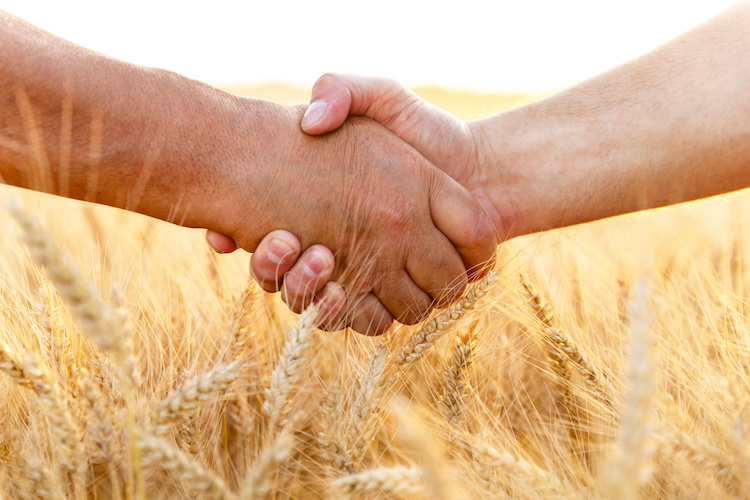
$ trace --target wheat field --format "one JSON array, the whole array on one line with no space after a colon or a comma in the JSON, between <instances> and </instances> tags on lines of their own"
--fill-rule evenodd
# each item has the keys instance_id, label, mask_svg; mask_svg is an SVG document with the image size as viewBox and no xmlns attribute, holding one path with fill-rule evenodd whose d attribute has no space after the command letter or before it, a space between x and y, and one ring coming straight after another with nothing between
<instances>
[{"instance_id":1,"label":"wheat field","mask_svg":"<svg viewBox=\"0 0 750 500\"><path fill-rule=\"evenodd\" d=\"M201 233L119 211L3 187L0 250L0 487L4 498L246 498L250 499L425 498L433 499L556 498L747 498L750 467L748 391L750 384L746 254L748 197L745 193L520 238L501 245L496 270L447 310L437 311L421 325L396 328L378 339L347 332L327 333L313 329L314 309L295 317L275 296L265 294L249 280L248 254L217 256L208 250ZM472 94L422 88L423 97L463 118L478 118L529 97ZM232 90L285 102L304 102L308 96L302 91L280 85Z\"/></svg>"}]
</instances>

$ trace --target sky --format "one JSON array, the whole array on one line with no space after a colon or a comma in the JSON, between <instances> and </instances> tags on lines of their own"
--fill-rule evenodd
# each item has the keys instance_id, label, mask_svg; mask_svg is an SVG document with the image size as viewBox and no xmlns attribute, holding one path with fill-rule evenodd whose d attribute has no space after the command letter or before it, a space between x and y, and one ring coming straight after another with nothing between
<instances>
[{"instance_id":1,"label":"sky","mask_svg":"<svg viewBox=\"0 0 750 500\"><path fill-rule=\"evenodd\" d=\"M388 76L410 85L437 85L481 91L520 91L545 92L585 78L642 54L732 5L734 0L467 0L447 2L432 0L387 0L360 2L353 0L258 1L252 0L181 1L137 0L3 0L0 8L81 45L134 63L165 68L210 83L254 83L279 82L310 86L321 73L331 71Z\"/></svg>"}]
</instances>

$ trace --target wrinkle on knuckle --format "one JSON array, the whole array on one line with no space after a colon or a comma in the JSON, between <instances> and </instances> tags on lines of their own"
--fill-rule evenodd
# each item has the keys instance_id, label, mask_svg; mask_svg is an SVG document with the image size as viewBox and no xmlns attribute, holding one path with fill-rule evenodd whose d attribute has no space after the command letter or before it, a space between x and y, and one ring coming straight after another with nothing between
<instances>
[{"instance_id":1,"label":"wrinkle on knuckle","mask_svg":"<svg viewBox=\"0 0 750 500\"><path fill-rule=\"evenodd\" d=\"M334 86L338 84L340 80L341 76L337 73L331 72L326 72L317 79L315 83L315 87L317 88L321 86L327 87L330 86Z\"/></svg>"},{"instance_id":2,"label":"wrinkle on knuckle","mask_svg":"<svg viewBox=\"0 0 750 500\"><path fill-rule=\"evenodd\" d=\"M465 245L472 249L481 250L488 250L489 255L494 252L495 244L494 226L485 213L482 211L474 217L473 216L470 224L464 225L465 231Z\"/></svg>"}]
</instances>

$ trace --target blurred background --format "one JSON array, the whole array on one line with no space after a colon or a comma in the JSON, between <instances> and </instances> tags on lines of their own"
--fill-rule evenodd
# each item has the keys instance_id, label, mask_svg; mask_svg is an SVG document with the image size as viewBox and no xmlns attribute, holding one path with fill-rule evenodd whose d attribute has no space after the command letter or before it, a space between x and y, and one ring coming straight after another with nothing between
<instances>
[{"instance_id":1,"label":"blurred background","mask_svg":"<svg viewBox=\"0 0 750 500\"><path fill-rule=\"evenodd\" d=\"M171 69L190 77L227 87L240 84L283 83L308 88L322 72L333 71L380 75L396 78L411 86L433 85L485 92L508 92L543 93L585 78L649 50L730 6L733 0L569 0L515 0L446 2L395 0L362 3L350 0L300 1L227 1L209 2L137 0L123 1L79 0L5 0L1 8L76 43L134 63Z\"/></svg>"}]
</instances>

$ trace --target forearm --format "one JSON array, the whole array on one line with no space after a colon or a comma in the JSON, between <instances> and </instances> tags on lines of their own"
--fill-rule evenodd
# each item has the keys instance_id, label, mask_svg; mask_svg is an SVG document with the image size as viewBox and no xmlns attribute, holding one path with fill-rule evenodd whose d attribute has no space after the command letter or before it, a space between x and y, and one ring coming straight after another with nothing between
<instances>
[{"instance_id":1,"label":"forearm","mask_svg":"<svg viewBox=\"0 0 750 500\"><path fill-rule=\"evenodd\" d=\"M488 145L479 160L489 166L482 181L506 218L512 236L710 196L750 186L750 29L750 4L745 2L644 56L532 104L472 124Z\"/></svg>"},{"instance_id":2,"label":"forearm","mask_svg":"<svg viewBox=\"0 0 750 500\"><path fill-rule=\"evenodd\" d=\"M227 138L218 136L240 111L237 107L239 100L209 87L165 71L136 66L112 59L67 42L0 11L0 130L0 176L9 184L135 210L148 215L193 226L206 226L207 205L219 189L220 177L214 153Z\"/></svg>"}]
</instances>

